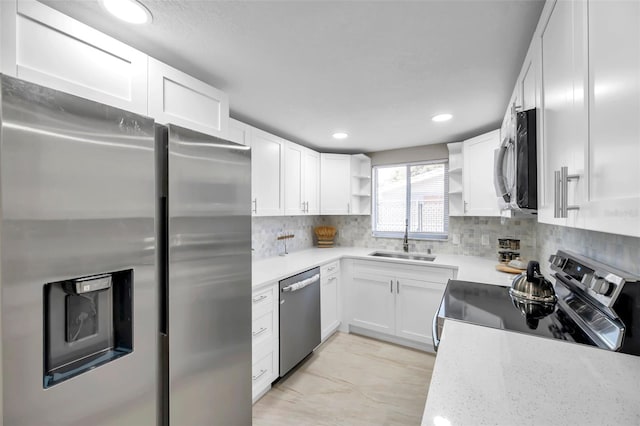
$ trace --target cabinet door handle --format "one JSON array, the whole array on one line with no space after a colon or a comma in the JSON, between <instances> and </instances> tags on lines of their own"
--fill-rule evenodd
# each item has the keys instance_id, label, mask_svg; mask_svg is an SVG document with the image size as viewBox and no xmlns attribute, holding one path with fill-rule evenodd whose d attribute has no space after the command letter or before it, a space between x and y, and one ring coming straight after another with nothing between
<instances>
[{"instance_id":1,"label":"cabinet door handle","mask_svg":"<svg viewBox=\"0 0 640 426\"><path fill-rule=\"evenodd\" d=\"M396 283L396 290L397 294L399 294L399 290L400 286L399 280L397 280Z\"/></svg>"},{"instance_id":2,"label":"cabinet door handle","mask_svg":"<svg viewBox=\"0 0 640 426\"><path fill-rule=\"evenodd\" d=\"M265 369L261 369L259 373L257 375L253 375L252 378L253 381L255 381L265 374L268 371Z\"/></svg>"},{"instance_id":3,"label":"cabinet door handle","mask_svg":"<svg viewBox=\"0 0 640 426\"><path fill-rule=\"evenodd\" d=\"M254 337L259 335L266 331L268 329L264 327L261 327L258 331L254 332L252 332L252 334Z\"/></svg>"},{"instance_id":4,"label":"cabinet door handle","mask_svg":"<svg viewBox=\"0 0 640 426\"><path fill-rule=\"evenodd\" d=\"M251 202L254 204L253 213L257 213L257 198L256 198Z\"/></svg>"},{"instance_id":5,"label":"cabinet door handle","mask_svg":"<svg viewBox=\"0 0 640 426\"><path fill-rule=\"evenodd\" d=\"M464 201L463 208L463 213L467 213L468 209L467 207L468 203L469 202Z\"/></svg>"},{"instance_id":6,"label":"cabinet door handle","mask_svg":"<svg viewBox=\"0 0 640 426\"><path fill-rule=\"evenodd\" d=\"M568 172L568 167L564 166L565 167L561 167L560 173L561 177L561 198L560 217L567 218L569 210L579 210L579 206L575 205L568 206L568 182L573 180L577 180L581 177L577 174L569 175Z\"/></svg>"},{"instance_id":7,"label":"cabinet door handle","mask_svg":"<svg viewBox=\"0 0 640 426\"><path fill-rule=\"evenodd\" d=\"M347 203L347 209L349 215L351 213L350 204L351 203Z\"/></svg>"},{"instance_id":8,"label":"cabinet door handle","mask_svg":"<svg viewBox=\"0 0 640 426\"><path fill-rule=\"evenodd\" d=\"M561 184L562 186L560 170L554 172L554 218L560 218L561 216L560 208L561 202Z\"/></svg>"},{"instance_id":9,"label":"cabinet door handle","mask_svg":"<svg viewBox=\"0 0 640 426\"><path fill-rule=\"evenodd\" d=\"M265 295L261 295L261 296L252 299L253 303L256 303L261 301L267 298L269 296Z\"/></svg>"},{"instance_id":10,"label":"cabinet door handle","mask_svg":"<svg viewBox=\"0 0 640 426\"><path fill-rule=\"evenodd\" d=\"M393 293L393 281L391 278L390 283L390 293Z\"/></svg>"},{"instance_id":11,"label":"cabinet door handle","mask_svg":"<svg viewBox=\"0 0 640 426\"><path fill-rule=\"evenodd\" d=\"M304 204L306 204L306 213L309 213L309 203L308 201Z\"/></svg>"},{"instance_id":12,"label":"cabinet door handle","mask_svg":"<svg viewBox=\"0 0 640 426\"><path fill-rule=\"evenodd\" d=\"M337 277L333 276L335 277L331 277L327 280L330 281L337 280Z\"/></svg>"}]
</instances>

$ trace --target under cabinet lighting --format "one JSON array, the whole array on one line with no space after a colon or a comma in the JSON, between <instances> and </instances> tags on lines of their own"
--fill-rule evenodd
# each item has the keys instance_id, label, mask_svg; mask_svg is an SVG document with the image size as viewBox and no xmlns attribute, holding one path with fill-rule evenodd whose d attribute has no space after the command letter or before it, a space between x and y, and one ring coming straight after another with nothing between
<instances>
[{"instance_id":1,"label":"under cabinet lighting","mask_svg":"<svg viewBox=\"0 0 640 426\"><path fill-rule=\"evenodd\" d=\"M453 117L452 114L446 113L442 114L439 114L432 117L432 121L437 122L442 122L450 120Z\"/></svg>"},{"instance_id":2,"label":"under cabinet lighting","mask_svg":"<svg viewBox=\"0 0 640 426\"><path fill-rule=\"evenodd\" d=\"M151 22L152 18L151 14L145 6L135 0L102 0L101 2L104 8L110 13L119 19L132 24L145 24Z\"/></svg>"},{"instance_id":3,"label":"under cabinet lighting","mask_svg":"<svg viewBox=\"0 0 640 426\"><path fill-rule=\"evenodd\" d=\"M343 132L337 132L332 135L334 139L346 139L348 136L348 134Z\"/></svg>"}]
</instances>

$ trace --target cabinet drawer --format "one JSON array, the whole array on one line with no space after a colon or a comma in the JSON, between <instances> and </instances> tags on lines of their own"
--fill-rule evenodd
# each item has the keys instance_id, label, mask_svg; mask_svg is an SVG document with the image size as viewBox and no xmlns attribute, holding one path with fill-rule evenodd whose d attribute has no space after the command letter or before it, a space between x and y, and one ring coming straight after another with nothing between
<instances>
[{"instance_id":1,"label":"cabinet drawer","mask_svg":"<svg viewBox=\"0 0 640 426\"><path fill-rule=\"evenodd\" d=\"M270 352L252 365L252 388L254 397L263 390L270 385L273 374L273 361L274 353Z\"/></svg>"},{"instance_id":2,"label":"cabinet drawer","mask_svg":"<svg viewBox=\"0 0 640 426\"><path fill-rule=\"evenodd\" d=\"M265 341L271 340L273 337L273 322L274 311L272 310L265 313L258 317L253 319L252 324L252 343L255 347L255 345Z\"/></svg>"},{"instance_id":3,"label":"cabinet drawer","mask_svg":"<svg viewBox=\"0 0 640 426\"><path fill-rule=\"evenodd\" d=\"M340 261L335 261L321 266L321 277L325 277L332 274L338 273L340 270Z\"/></svg>"},{"instance_id":4,"label":"cabinet drawer","mask_svg":"<svg viewBox=\"0 0 640 426\"><path fill-rule=\"evenodd\" d=\"M271 287L253 293L252 298L252 309L253 319L256 319L261 316L266 312L273 311L273 307L275 294L275 286L272 285Z\"/></svg>"}]
</instances>

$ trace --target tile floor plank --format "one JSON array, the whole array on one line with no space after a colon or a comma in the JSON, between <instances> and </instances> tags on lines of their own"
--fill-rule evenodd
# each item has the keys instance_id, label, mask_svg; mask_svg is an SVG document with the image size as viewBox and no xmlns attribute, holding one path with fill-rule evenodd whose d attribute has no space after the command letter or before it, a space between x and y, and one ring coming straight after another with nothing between
<instances>
[{"instance_id":1,"label":"tile floor plank","mask_svg":"<svg viewBox=\"0 0 640 426\"><path fill-rule=\"evenodd\" d=\"M285 380L278 382L253 408L253 426L297 426L312 425L317 426L419 425L435 360L435 355L352 334L337 333L329 339L301 366Z\"/></svg>"}]
</instances>

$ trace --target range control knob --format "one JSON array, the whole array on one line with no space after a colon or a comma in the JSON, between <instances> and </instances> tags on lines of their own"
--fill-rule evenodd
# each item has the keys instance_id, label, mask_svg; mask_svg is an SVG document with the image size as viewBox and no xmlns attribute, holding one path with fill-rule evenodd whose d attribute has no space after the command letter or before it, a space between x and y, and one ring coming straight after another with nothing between
<instances>
[{"instance_id":1,"label":"range control knob","mask_svg":"<svg viewBox=\"0 0 640 426\"><path fill-rule=\"evenodd\" d=\"M592 280L591 279L591 284L590 286L593 291L597 293L598 293L600 288L602 285L605 279L594 276Z\"/></svg>"},{"instance_id":2,"label":"range control knob","mask_svg":"<svg viewBox=\"0 0 640 426\"><path fill-rule=\"evenodd\" d=\"M583 275L581 282L584 286L588 288L591 287L592 282L594 277L594 274L590 273L586 273L588 274Z\"/></svg>"},{"instance_id":3,"label":"range control knob","mask_svg":"<svg viewBox=\"0 0 640 426\"><path fill-rule=\"evenodd\" d=\"M599 288L593 290L602 295L607 295L610 291L612 287L611 283L603 279L600 279L601 282Z\"/></svg>"},{"instance_id":4,"label":"range control knob","mask_svg":"<svg viewBox=\"0 0 640 426\"><path fill-rule=\"evenodd\" d=\"M563 257L556 255L551 255L549 260L552 264L553 265L557 267L562 267L564 263L565 259Z\"/></svg>"}]
</instances>

